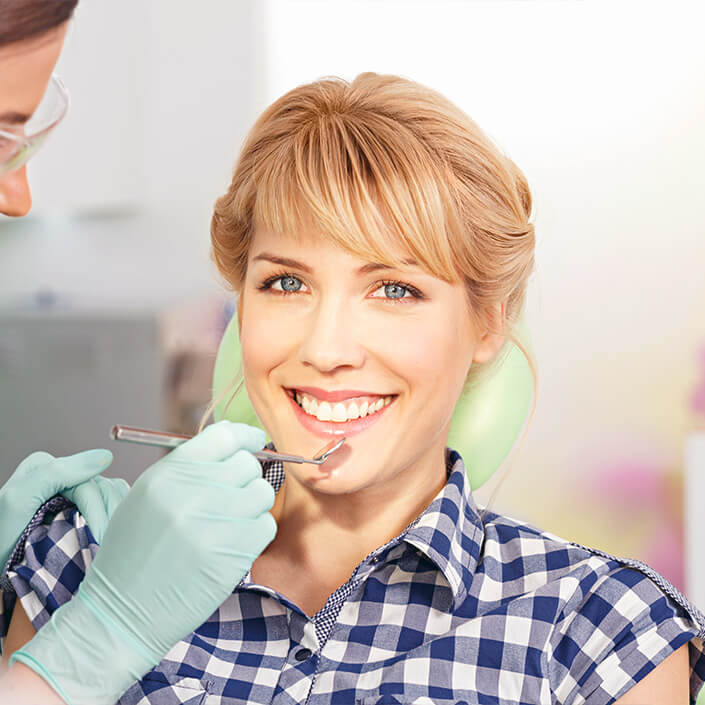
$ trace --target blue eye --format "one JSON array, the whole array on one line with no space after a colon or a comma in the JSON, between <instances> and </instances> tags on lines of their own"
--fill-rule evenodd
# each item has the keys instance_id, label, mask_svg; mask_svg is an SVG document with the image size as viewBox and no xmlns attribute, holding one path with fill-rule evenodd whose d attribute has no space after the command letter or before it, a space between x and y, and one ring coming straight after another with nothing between
<instances>
[{"instance_id":1,"label":"blue eye","mask_svg":"<svg viewBox=\"0 0 705 705\"><path fill-rule=\"evenodd\" d=\"M261 290L272 290L285 295L286 294L295 293L300 290L304 283L296 276L285 273L283 274L278 274L269 278L260 284L257 288ZM281 285L279 287L275 286L277 284Z\"/></svg>"},{"instance_id":2,"label":"blue eye","mask_svg":"<svg viewBox=\"0 0 705 705\"><path fill-rule=\"evenodd\" d=\"M389 284L384 284L384 291L386 296L391 299L400 299L404 297L407 291L406 287L397 283L393 283Z\"/></svg>"},{"instance_id":3,"label":"blue eye","mask_svg":"<svg viewBox=\"0 0 705 705\"><path fill-rule=\"evenodd\" d=\"M301 280L297 279L296 277L290 276L284 276L275 281L275 284L277 280L281 283L281 287L283 291L297 291L301 288L302 284Z\"/></svg>"},{"instance_id":4,"label":"blue eye","mask_svg":"<svg viewBox=\"0 0 705 705\"><path fill-rule=\"evenodd\" d=\"M411 303L415 300L420 300L426 298L417 288L405 283L398 281L385 281L380 283L378 288L375 292L383 291L385 296L377 296L373 294L371 298L376 298L393 303Z\"/></svg>"}]
</instances>

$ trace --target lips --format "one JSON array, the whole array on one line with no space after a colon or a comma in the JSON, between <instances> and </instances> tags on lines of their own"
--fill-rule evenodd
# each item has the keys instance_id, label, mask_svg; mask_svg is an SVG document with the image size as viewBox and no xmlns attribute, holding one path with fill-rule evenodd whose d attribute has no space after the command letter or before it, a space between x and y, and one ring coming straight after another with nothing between
<instances>
[{"instance_id":1,"label":"lips","mask_svg":"<svg viewBox=\"0 0 705 705\"><path fill-rule=\"evenodd\" d=\"M329 391L315 387L297 387L295 388L285 388L287 391L292 393L296 391L314 397L319 401L327 401L330 403L345 401L357 397L374 397L395 396L388 394L387 395L376 392L356 390L345 390Z\"/></svg>"}]
</instances>

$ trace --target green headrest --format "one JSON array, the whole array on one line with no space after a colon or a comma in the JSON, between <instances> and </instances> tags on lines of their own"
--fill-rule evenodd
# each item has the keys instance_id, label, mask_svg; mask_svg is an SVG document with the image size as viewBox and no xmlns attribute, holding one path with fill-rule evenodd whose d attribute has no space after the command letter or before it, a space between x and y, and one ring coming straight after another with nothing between
<instances>
[{"instance_id":1,"label":"green headrest","mask_svg":"<svg viewBox=\"0 0 705 705\"><path fill-rule=\"evenodd\" d=\"M460 453L465 464L472 489L476 489L486 482L500 466L511 450L524 424L533 397L533 380L528 362L517 345L511 344L509 350L503 354L495 369L472 388L464 392L456 406L451 424L447 445ZM217 399L232 382L240 369L241 359L237 315L234 315L227 327L218 351L213 378L213 399ZM215 406L214 415L216 421L224 419L256 426L264 429L250 402L243 384L241 389L230 402L230 392ZM519 322L517 333L522 343L532 355L528 332L522 317Z\"/></svg>"}]
</instances>

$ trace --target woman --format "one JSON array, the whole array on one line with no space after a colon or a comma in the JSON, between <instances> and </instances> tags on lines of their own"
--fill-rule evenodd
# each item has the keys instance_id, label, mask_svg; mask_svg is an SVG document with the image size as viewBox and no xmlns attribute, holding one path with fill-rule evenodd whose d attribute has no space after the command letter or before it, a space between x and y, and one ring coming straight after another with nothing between
<instances>
[{"instance_id":1,"label":"woman","mask_svg":"<svg viewBox=\"0 0 705 705\"><path fill-rule=\"evenodd\" d=\"M457 107L433 91L401 78L367 73L349 83L332 78L297 88L274 103L257 121L245 144L228 191L217 203L212 223L213 256L226 280L237 293L244 379L252 403L277 448L308 456L331 436L345 435L346 445L323 466L269 464L263 472L278 493L272 510L278 533L220 608L119 699L121 703L585 703L692 703L705 677L705 619L672 585L639 561L623 561L571 543L509 517L477 510L460 456L445 445L453 410L465 384L472 384L502 352L521 311L535 253L530 194L524 176ZM29 618L13 620L8 641L16 649L76 588L85 565L98 550L76 509L68 508L27 537L24 558L9 575ZM50 566L45 552L60 542L66 558Z\"/></svg>"}]
</instances>

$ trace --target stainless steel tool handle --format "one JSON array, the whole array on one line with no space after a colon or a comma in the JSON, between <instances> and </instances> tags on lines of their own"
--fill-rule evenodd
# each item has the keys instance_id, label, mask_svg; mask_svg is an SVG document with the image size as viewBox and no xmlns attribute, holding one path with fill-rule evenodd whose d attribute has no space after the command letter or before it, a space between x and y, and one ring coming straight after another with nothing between
<instances>
[{"instance_id":1,"label":"stainless steel tool handle","mask_svg":"<svg viewBox=\"0 0 705 705\"><path fill-rule=\"evenodd\" d=\"M115 440L124 441L140 444L168 448L174 448L189 440L192 436L145 429L121 425L114 425L111 430L111 438ZM291 455L263 449L252 454L258 459L265 461L277 460L297 463L312 462L300 456Z\"/></svg>"}]
</instances>

